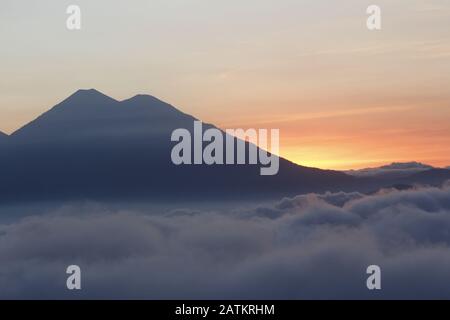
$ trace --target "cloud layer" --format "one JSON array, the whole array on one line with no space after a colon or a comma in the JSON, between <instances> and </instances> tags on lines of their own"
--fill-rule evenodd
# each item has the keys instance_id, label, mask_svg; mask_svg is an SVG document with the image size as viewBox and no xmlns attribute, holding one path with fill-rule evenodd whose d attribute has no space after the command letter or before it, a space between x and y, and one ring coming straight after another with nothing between
<instances>
[{"instance_id":1,"label":"cloud layer","mask_svg":"<svg viewBox=\"0 0 450 320\"><path fill-rule=\"evenodd\" d=\"M395 298L450 298L450 183L440 188L425 188L405 191L385 190L369 197L358 193L312 194L282 200L270 206L256 206L252 209L237 209L221 213L181 210L160 214L149 209L145 212L112 211L98 206L73 206L45 214L26 217L12 223L0 225L0 298L168 298L175 299L198 298L262 299ZM82 270L82 291L74 292L65 289L66 278L65 269L70 264L78 264ZM373 264L379 265L382 270L382 290L377 292L366 290L366 267Z\"/></svg>"},{"instance_id":2,"label":"cloud layer","mask_svg":"<svg viewBox=\"0 0 450 320\"><path fill-rule=\"evenodd\" d=\"M416 162L408 162L406 163L394 163L387 165L375 168L368 168L357 170L349 170L345 173L358 177L376 177L397 178L406 177L416 173L418 173L432 169L434 168L428 165Z\"/></svg>"}]
</instances>

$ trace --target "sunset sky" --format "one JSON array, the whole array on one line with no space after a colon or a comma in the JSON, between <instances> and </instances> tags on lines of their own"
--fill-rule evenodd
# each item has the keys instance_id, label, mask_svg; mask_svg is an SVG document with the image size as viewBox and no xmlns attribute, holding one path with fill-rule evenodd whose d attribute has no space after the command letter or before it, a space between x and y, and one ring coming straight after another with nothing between
<instances>
[{"instance_id":1,"label":"sunset sky","mask_svg":"<svg viewBox=\"0 0 450 320\"><path fill-rule=\"evenodd\" d=\"M314 0L232 0L222 1L200 0L136 0L132 1L80 0L2 0L0 15L0 131L10 133L33 119L80 88L95 88L119 100L141 93L153 95L206 122L213 123L223 128L280 128L281 155L299 164L323 168L342 169L369 167L397 161L419 161L438 166L450 166L450 2L446 0ZM82 31L66 30L66 7L72 4L80 5L82 12ZM366 27L366 8L373 3L382 8L382 31L369 31Z\"/></svg>"}]
</instances>

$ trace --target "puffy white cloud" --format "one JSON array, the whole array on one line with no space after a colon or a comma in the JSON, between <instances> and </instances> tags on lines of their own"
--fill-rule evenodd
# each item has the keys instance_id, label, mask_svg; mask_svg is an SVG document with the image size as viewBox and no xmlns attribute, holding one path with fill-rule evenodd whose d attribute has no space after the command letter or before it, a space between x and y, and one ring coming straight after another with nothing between
<instances>
[{"instance_id":1,"label":"puffy white cloud","mask_svg":"<svg viewBox=\"0 0 450 320\"><path fill-rule=\"evenodd\" d=\"M0 298L11 298L251 298L255 299L268 298L450 298L450 185L446 185L442 188L427 188L404 191L386 191L370 196L354 193L345 193L299 196L270 205L219 213L183 209L160 215L149 208L147 213L110 210L105 206L68 206L55 212L27 217L11 223L0 225ZM65 290L65 268L71 264L79 264L82 269L82 289L79 293ZM382 290L378 292L367 291L365 268L372 263L382 267Z\"/></svg>"}]
</instances>

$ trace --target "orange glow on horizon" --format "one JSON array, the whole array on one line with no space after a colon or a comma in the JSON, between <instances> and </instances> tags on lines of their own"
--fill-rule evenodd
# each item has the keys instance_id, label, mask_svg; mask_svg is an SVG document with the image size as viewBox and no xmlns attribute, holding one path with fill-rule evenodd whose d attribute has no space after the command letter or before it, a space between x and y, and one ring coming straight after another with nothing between
<instances>
[{"instance_id":1,"label":"orange glow on horizon","mask_svg":"<svg viewBox=\"0 0 450 320\"><path fill-rule=\"evenodd\" d=\"M239 121L220 126L222 128L280 128L280 153L282 157L300 165L325 169L346 170L381 166L395 162L420 162L437 167L446 167L450 165L450 126L447 120L450 116L450 110L446 107L435 107L433 113L422 112L423 106L408 106L359 108L335 110L328 112L315 112L272 117L256 116L253 123L251 118L244 118Z\"/></svg>"}]
</instances>

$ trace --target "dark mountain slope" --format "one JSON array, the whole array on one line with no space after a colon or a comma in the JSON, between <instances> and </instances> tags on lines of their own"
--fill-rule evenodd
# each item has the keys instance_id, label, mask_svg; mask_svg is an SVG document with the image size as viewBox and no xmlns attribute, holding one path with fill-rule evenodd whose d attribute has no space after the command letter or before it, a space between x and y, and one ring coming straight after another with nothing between
<instances>
[{"instance_id":1,"label":"dark mountain slope","mask_svg":"<svg viewBox=\"0 0 450 320\"><path fill-rule=\"evenodd\" d=\"M152 96L138 95L125 101L117 101L95 90L80 90L10 136L0 136L0 175L2 179L0 186L0 203L10 202L80 200L125 200L134 199L146 201L213 200L241 199L246 200L258 198L271 199L311 192L344 191L372 192L384 187L401 184L410 185L416 183L438 185L450 178L450 170L424 168L424 171L399 175L351 176L341 172L302 167L280 157L279 172L276 176L260 176L261 165L174 165L171 160L171 151L175 143L171 141L171 134L175 129L186 128L192 135L195 118ZM399 170L398 163L395 168L388 167L382 170ZM204 130L214 126L204 123ZM405 169L403 163L400 169Z\"/></svg>"},{"instance_id":2,"label":"dark mountain slope","mask_svg":"<svg viewBox=\"0 0 450 320\"><path fill-rule=\"evenodd\" d=\"M192 132L194 117L183 113L170 105L150 96L142 95L120 102L106 96L95 90L80 90L35 120L12 134L6 146L1 148L0 171L4 182L0 188L0 201L56 200L71 199L165 199L196 198L239 199L276 197L307 192L323 192L329 190L354 190L360 180L340 172L303 167L281 158L279 174L275 176L260 176L260 165L235 165L209 166L205 165L177 166L171 162L170 155L174 143L169 140L174 129L185 128ZM205 129L212 126L205 124Z\"/></svg>"},{"instance_id":3,"label":"dark mountain slope","mask_svg":"<svg viewBox=\"0 0 450 320\"><path fill-rule=\"evenodd\" d=\"M400 182L405 183L410 183L408 184L418 183L437 186L441 185L445 181L450 179L450 170L444 169L435 168L427 171L417 173L405 178Z\"/></svg>"}]
</instances>

